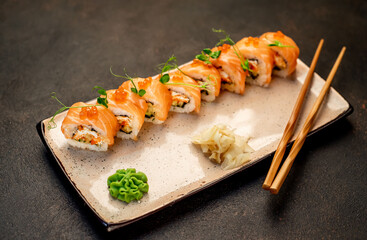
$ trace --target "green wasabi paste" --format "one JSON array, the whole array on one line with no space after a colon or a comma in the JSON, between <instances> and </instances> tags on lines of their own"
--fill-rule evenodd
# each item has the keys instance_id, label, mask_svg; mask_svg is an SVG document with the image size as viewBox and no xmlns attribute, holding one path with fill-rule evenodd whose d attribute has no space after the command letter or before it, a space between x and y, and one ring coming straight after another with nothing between
<instances>
[{"instance_id":1,"label":"green wasabi paste","mask_svg":"<svg viewBox=\"0 0 367 240\"><path fill-rule=\"evenodd\" d=\"M136 172L136 170L132 168L125 169L121 169L116 171L116 173L108 177L107 183L111 196L127 203L129 203L133 200L140 200L143 196L143 194L148 192L149 186L147 183L147 177L144 173L140 172Z\"/></svg>"}]
</instances>

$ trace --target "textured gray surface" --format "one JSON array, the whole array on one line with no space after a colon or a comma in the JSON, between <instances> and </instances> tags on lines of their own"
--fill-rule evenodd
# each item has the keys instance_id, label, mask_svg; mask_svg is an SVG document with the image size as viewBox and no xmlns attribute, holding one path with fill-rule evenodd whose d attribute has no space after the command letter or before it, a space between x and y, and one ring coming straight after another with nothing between
<instances>
[{"instance_id":1,"label":"textured gray surface","mask_svg":"<svg viewBox=\"0 0 367 240\"><path fill-rule=\"evenodd\" d=\"M1 1L0 6L0 77L1 81L0 96L0 160L0 239L60 239L98 239L112 237L151 239L231 239L235 238L258 239L313 239L317 238L366 239L367 207L367 163L367 108L366 53L367 5L365 1L214 1L111 1L107 3L94 1L56 1ZM296 161L279 195L273 196L260 189L271 160L267 160L147 218L112 233L107 233L70 184L39 138L35 128L37 122L53 114L59 106L48 97L55 90L66 104L95 97L91 89L96 84L111 88L118 86L118 80L111 77L108 70L110 66L125 67L132 74L146 76L156 73L155 66L174 53L178 58L179 63L187 62L203 48L214 45L218 37L209 30L213 27L226 29L235 41L250 35L255 36L267 31L282 30L297 42L301 50L300 58L309 65L319 39L325 37L325 43L316 71L325 79L342 45L347 45L347 52L332 85L354 106L355 112L346 119L340 121L308 139Z\"/></svg>"}]
</instances>

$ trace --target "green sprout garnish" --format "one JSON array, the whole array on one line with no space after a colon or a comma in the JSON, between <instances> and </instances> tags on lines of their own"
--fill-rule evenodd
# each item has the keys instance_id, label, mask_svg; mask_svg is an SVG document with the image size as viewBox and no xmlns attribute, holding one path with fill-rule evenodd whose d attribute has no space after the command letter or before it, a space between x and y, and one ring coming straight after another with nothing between
<instances>
[{"instance_id":1,"label":"green sprout garnish","mask_svg":"<svg viewBox=\"0 0 367 240\"><path fill-rule=\"evenodd\" d=\"M51 98L56 100L58 103L62 105L62 107L58 110L55 113L51 119L48 123L47 127L48 129L49 130L57 127L57 126L54 120L57 114L58 114L64 111L65 110L73 108L79 108L103 106L107 108L108 108L108 103L106 90L101 87L97 86L96 86L92 89L98 89L98 91L97 91L101 96L97 98L97 102L98 104L93 105L73 106L68 107L58 99L55 92L52 92L51 94Z\"/></svg>"},{"instance_id":2,"label":"green sprout garnish","mask_svg":"<svg viewBox=\"0 0 367 240\"><path fill-rule=\"evenodd\" d=\"M146 92L144 89L140 89L139 91L135 84L132 77L130 77L127 73L125 69L124 70L125 76L114 74L112 71L112 65L110 68L110 72L113 76L118 77L124 78L125 79L130 80L133 85L133 87L131 89L132 92L139 95L141 97L143 97Z\"/></svg>"},{"instance_id":3,"label":"green sprout garnish","mask_svg":"<svg viewBox=\"0 0 367 240\"><path fill-rule=\"evenodd\" d=\"M246 60L242 63L241 61L241 65L242 69L246 70L244 71L248 70L252 72L252 70L250 68L248 59L244 59Z\"/></svg>"},{"instance_id":4,"label":"green sprout garnish","mask_svg":"<svg viewBox=\"0 0 367 240\"><path fill-rule=\"evenodd\" d=\"M206 48L202 50L201 54L195 56L195 58L202 61L207 64L211 64L210 59L211 58L216 59L220 56L221 52L222 51L218 51L212 52L211 49L207 48Z\"/></svg>"},{"instance_id":5,"label":"green sprout garnish","mask_svg":"<svg viewBox=\"0 0 367 240\"><path fill-rule=\"evenodd\" d=\"M201 85L197 85L184 83L177 83L169 82L170 78L169 74L164 72L166 72L175 69L176 69L186 76L191 77L184 72L180 69L176 63L176 58L173 54L166 62L158 65L158 67L161 71L160 77L159 81L163 84L168 85L182 85L186 86L197 87L209 91L208 88L209 83L205 83Z\"/></svg>"},{"instance_id":6,"label":"green sprout garnish","mask_svg":"<svg viewBox=\"0 0 367 240\"><path fill-rule=\"evenodd\" d=\"M216 33L223 33L225 36L225 38L221 39L220 40L216 45L217 46L221 45L227 42L232 46L236 45L235 44L235 42L231 39L229 34L227 34L224 30L220 29L216 29L212 28L212 31Z\"/></svg>"},{"instance_id":7,"label":"green sprout garnish","mask_svg":"<svg viewBox=\"0 0 367 240\"><path fill-rule=\"evenodd\" d=\"M276 40L274 40L273 43L266 45L269 46L283 47L287 47L294 48L294 46L288 45L283 45L280 41Z\"/></svg>"},{"instance_id":8,"label":"green sprout garnish","mask_svg":"<svg viewBox=\"0 0 367 240\"><path fill-rule=\"evenodd\" d=\"M221 29L216 29L212 28L212 31L216 33L221 33L225 35L225 37L221 39L220 40L216 45L217 46L221 45L227 42L230 46L231 45L235 53L239 59L241 63L241 67L246 73L246 71L253 72L250 67L247 59L245 59L239 50L235 43L230 37L230 35L223 30Z\"/></svg>"},{"instance_id":9,"label":"green sprout garnish","mask_svg":"<svg viewBox=\"0 0 367 240\"><path fill-rule=\"evenodd\" d=\"M157 66L162 66L161 69L161 74L163 74L163 73L173 69L177 68L177 64L176 63L177 59L173 54L166 62L159 65Z\"/></svg>"},{"instance_id":10,"label":"green sprout garnish","mask_svg":"<svg viewBox=\"0 0 367 240\"><path fill-rule=\"evenodd\" d=\"M92 89L98 89L97 92L101 95L103 96L101 97L102 96L98 97L97 99L97 103L104 106L104 107L108 108L108 103L106 90L101 87L97 86L96 86Z\"/></svg>"},{"instance_id":11,"label":"green sprout garnish","mask_svg":"<svg viewBox=\"0 0 367 240\"><path fill-rule=\"evenodd\" d=\"M158 65L158 67L161 71L161 76L159 80L162 84L167 84L170 79L170 77L168 73L164 73L173 69L179 68L178 67L176 63L176 58L173 54L166 62Z\"/></svg>"}]
</instances>

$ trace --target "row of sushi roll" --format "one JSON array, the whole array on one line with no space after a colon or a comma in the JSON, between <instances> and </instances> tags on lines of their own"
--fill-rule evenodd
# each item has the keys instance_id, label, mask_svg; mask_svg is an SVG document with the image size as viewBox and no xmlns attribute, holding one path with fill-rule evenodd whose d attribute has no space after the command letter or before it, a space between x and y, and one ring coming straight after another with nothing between
<instances>
[{"instance_id":1,"label":"row of sushi roll","mask_svg":"<svg viewBox=\"0 0 367 240\"><path fill-rule=\"evenodd\" d=\"M70 107L61 127L62 132L70 145L80 148L98 151L106 151L108 147L114 144L114 137L136 140L144 121L159 124L163 123L167 118L169 111L183 113L200 112L201 100L209 102L214 101L222 89L238 94L244 94L246 83L265 87L270 84L272 76L286 77L294 72L299 54L299 49L292 39L281 32L267 32L257 38L253 37L246 37L236 43L222 30L212 30L219 32L223 32L227 35L217 46L211 49L205 49L190 62L171 69L167 63L163 66L161 74L153 77L143 78L131 78L116 89L105 91L101 88L98 92L103 95L97 99L97 103L89 104L78 102Z\"/></svg>"}]
</instances>

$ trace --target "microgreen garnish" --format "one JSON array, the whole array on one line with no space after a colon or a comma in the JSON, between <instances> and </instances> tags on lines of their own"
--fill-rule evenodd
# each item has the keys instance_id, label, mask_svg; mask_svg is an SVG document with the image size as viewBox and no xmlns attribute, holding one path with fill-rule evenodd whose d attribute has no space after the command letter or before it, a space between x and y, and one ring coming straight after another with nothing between
<instances>
[{"instance_id":1,"label":"microgreen garnish","mask_svg":"<svg viewBox=\"0 0 367 240\"><path fill-rule=\"evenodd\" d=\"M146 92L144 89L140 89L139 91L135 84L132 77L130 77L127 73L125 69L124 70L125 76L114 74L112 71L112 65L110 68L110 72L113 76L118 77L124 78L125 79L130 80L133 85L133 87L131 89L132 92L139 95L141 97L143 97Z\"/></svg>"},{"instance_id":2,"label":"microgreen garnish","mask_svg":"<svg viewBox=\"0 0 367 240\"><path fill-rule=\"evenodd\" d=\"M241 65L242 69L246 71L247 70L251 71L252 73L252 70L250 68L248 59L244 59L246 60L242 63L241 61Z\"/></svg>"},{"instance_id":3,"label":"microgreen garnish","mask_svg":"<svg viewBox=\"0 0 367 240\"><path fill-rule=\"evenodd\" d=\"M177 60L175 56L173 54L165 63L158 65L161 66L162 66L161 71L162 75L163 73L176 68L177 67L176 60Z\"/></svg>"},{"instance_id":4,"label":"microgreen garnish","mask_svg":"<svg viewBox=\"0 0 367 240\"><path fill-rule=\"evenodd\" d=\"M147 90L141 89L140 89L138 93L139 96L142 97L145 95L146 91Z\"/></svg>"},{"instance_id":5,"label":"microgreen garnish","mask_svg":"<svg viewBox=\"0 0 367 240\"><path fill-rule=\"evenodd\" d=\"M217 46L221 45L227 42L230 46L231 45L235 53L239 59L241 63L241 67L246 73L246 71L253 72L250 67L247 59L244 59L243 55L241 53L235 43L230 37L230 35L223 30L221 29L216 29L212 28L212 31L216 33L221 33L225 35L225 37L221 39L220 40L216 45Z\"/></svg>"},{"instance_id":6,"label":"microgreen garnish","mask_svg":"<svg viewBox=\"0 0 367 240\"><path fill-rule=\"evenodd\" d=\"M58 114L64 111L65 110L73 108L79 108L92 107L103 106L107 108L108 108L108 103L106 90L101 87L97 86L96 86L92 89L98 89L97 91L101 96L97 98L97 102L98 104L93 105L73 106L68 107L58 99L55 92L52 92L51 94L51 98L56 100L58 103L62 105L62 107L58 110L55 113L51 119L48 123L48 127L47 125L48 130L55 128L57 126L54 120L57 114Z\"/></svg>"},{"instance_id":7,"label":"microgreen garnish","mask_svg":"<svg viewBox=\"0 0 367 240\"><path fill-rule=\"evenodd\" d=\"M166 62L158 65L158 67L161 71L160 77L161 76L159 80L162 84L166 84L170 79L170 77L168 73L164 73L166 72L173 69L178 68L177 64L176 63L176 58L173 54Z\"/></svg>"},{"instance_id":8,"label":"microgreen garnish","mask_svg":"<svg viewBox=\"0 0 367 240\"><path fill-rule=\"evenodd\" d=\"M283 45L280 41L276 40L274 40L273 43L267 45L270 46L283 47L287 47L294 48L294 46L288 45Z\"/></svg>"},{"instance_id":9,"label":"microgreen garnish","mask_svg":"<svg viewBox=\"0 0 367 240\"><path fill-rule=\"evenodd\" d=\"M235 44L235 42L231 39L229 34L227 34L224 30L220 29L216 29L212 28L212 31L216 33L223 33L225 36L225 38L221 39L220 40L216 45L217 46L221 45L227 42L232 46L236 45Z\"/></svg>"},{"instance_id":10,"label":"microgreen garnish","mask_svg":"<svg viewBox=\"0 0 367 240\"><path fill-rule=\"evenodd\" d=\"M207 64L211 64L210 59L211 58L216 59L220 56L221 52L220 50L218 51L212 52L211 49L207 48L206 48L202 50L201 54L195 56L195 58L202 61Z\"/></svg>"},{"instance_id":11,"label":"microgreen garnish","mask_svg":"<svg viewBox=\"0 0 367 240\"><path fill-rule=\"evenodd\" d=\"M189 77L186 73L181 70L176 63L176 58L173 54L166 62L158 65L158 67L161 71L160 77L159 81L163 84L168 85L182 85L187 86L196 87L210 91L206 88L208 87L208 83L205 83L201 85L197 85L184 83L179 83L169 82L170 78L170 77L168 73L164 73L170 70L176 69L182 73L183 74Z\"/></svg>"},{"instance_id":12,"label":"microgreen garnish","mask_svg":"<svg viewBox=\"0 0 367 240\"><path fill-rule=\"evenodd\" d=\"M97 98L97 103L106 107L107 109L108 107L108 103L106 90L99 86L96 86L92 89L98 89L98 91L97 91L101 96Z\"/></svg>"},{"instance_id":13,"label":"microgreen garnish","mask_svg":"<svg viewBox=\"0 0 367 240\"><path fill-rule=\"evenodd\" d=\"M166 84L170 79L170 78L169 74L166 74L162 75L159 81L163 84Z\"/></svg>"}]
</instances>

